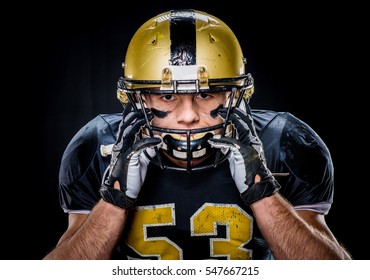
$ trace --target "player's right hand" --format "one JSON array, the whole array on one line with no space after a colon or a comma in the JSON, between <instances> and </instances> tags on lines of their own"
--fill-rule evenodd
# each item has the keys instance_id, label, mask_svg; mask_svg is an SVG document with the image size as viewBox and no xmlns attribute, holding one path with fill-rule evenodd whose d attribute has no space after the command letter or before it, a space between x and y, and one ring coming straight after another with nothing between
<instances>
[{"instance_id":1,"label":"player's right hand","mask_svg":"<svg viewBox=\"0 0 370 280\"><path fill-rule=\"evenodd\" d=\"M122 120L120 124L117 140L113 147L111 160L109 165L103 176L102 185L100 189L100 193L103 199L108 202L125 209L133 207L145 179L148 165L150 161L150 157L154 157L156 152L155 147L160 145L162 141L160 137L140 138L140 129L145 125L146 121L142 110L132 110L131 104L127 104L124 110ZM114 187L115 181L119 181L119 189ZM150 113L148 113L149 122L154 116Z\"/></svg>"}]
</instances>

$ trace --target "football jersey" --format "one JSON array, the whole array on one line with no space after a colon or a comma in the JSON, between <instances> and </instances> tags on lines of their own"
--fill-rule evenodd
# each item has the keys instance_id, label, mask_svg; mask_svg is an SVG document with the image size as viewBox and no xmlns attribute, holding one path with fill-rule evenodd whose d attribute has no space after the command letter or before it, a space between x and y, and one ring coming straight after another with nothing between
<instances>
[{"instance_id":1,"label":"football jersey","mask_svg":"<svg viewBox=\"0 0 370 280\"><path fill-rule=\"evenodd\" d=\"M250 207L244 204L231 175L228 161L224 161L215 168L191 173L176 170L162 169L153 163L149 164L147 175L134 208L130 213L124 232L115 252L113 258L130 259L273 259L273 255L260 232ZM287 173L287 176L275 176L281 186L280 192L296 209L313 211L327 215L333 200L333 167L329 150L313 129L290 113L261 110L251 110L257 132L263 144L267 165L272 173ZM103 174L110 162L110 155L103 152L104 148L115 143L119 125L123 114L101 114L94 118L78 131L68 145L63 155L59 175L60 204L66 213L89 213L100 198L99 190Z\"/></svg>"}]
</instances>

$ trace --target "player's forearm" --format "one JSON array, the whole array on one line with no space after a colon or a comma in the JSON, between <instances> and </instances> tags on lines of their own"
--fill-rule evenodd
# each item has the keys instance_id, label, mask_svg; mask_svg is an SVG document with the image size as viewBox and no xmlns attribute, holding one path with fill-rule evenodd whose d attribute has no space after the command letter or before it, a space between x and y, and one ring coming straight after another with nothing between
<instances>
[{"instance_id":1,"label":"player's forearm","mask_svg":"<svg viewBox=\"0 0 370 280\"><path fill-rule=\"evenodd\" d=\"M276 259L349 259L350 257L346 252L337 242L306 223L294 210L278 193L270 197L267 197L251 205L259 227L263 235L267 241Z\"/></svg>"},{"instance_id":2,"label":"player's forearm","mask_svg":"<svg viewBox=\"0 0 370 280\"><path fill-rule=\"evenodd\" d=\"M51 252L47 255L44 259L96 259L109 259L122 233L126 219L127 210L122 209L101 200L95 207L87 219L78 230L75 234L65 240L61 243Z\"/></svg>"}]
</instances>

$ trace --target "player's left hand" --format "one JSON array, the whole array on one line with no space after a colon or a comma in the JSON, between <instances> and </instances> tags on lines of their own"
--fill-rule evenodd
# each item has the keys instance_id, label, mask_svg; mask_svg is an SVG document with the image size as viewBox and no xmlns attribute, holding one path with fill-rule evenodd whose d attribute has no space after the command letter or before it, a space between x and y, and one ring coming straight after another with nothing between
<instances>
[{"instance_id":1,"label":"player's left hand","mask_svg":"<svg viewBox=\"0 0 370 280\"><path fill-rule=\"evenodd\" d=\"M233 108L230 114L230 119L237 132L237 139L233 138L212 138L208 140L212 147L220 149L222 153L227 154L230 165L231 174L244 202L248 205L267 196L274 194L280 187L280 186L267 167L262 144L257 134L252 117L250 113L249 107L247 107L247 112L239 108ZM219 110L218 114L223 118L226 118L227 108ZM258 174L260 181L255 181Z\"/></svg>"},{"instance_id":2,"label":"player's left hand","mask_svg":"<svg viewBox=\"0 0 370 280\"><path fill-rule=\"evenodd\" d=\"M139 137L139 132L146 122L144 114L139 110L133 110L129 103L124 110L122 120L120 124L117 140L112 149L112 154L111 161L103 177L100 193L104 200L117 206L128 209L133 207L145 179L150 160L155 154L155 147L161 144L162 140L157 137L143 138ZM119 181L119 189L115 187L115 181ZM149 121L155 116L148 114Z\"/></svg>"}]
</instances>

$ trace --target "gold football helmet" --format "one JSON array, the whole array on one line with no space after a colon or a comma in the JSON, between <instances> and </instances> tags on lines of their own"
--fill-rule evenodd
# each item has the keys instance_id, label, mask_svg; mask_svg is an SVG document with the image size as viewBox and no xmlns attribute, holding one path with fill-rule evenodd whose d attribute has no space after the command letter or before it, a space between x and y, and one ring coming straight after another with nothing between
<instances>
[{"instance_id":1,"label":"gold football helmet","mask_svg":"<svg viewBox=\"0 0 370 280\"><path fill-rule=\"evenodd\" d=\"M140 94L192 94L222 92L231 92L227 105L230 111L232 107L240 106L243 97L248 101L254 90L254 85L252 75L246 72L245 66L246 62L239 43L234 33L223 21L207 13L195 10L173 10L158 15L145 22L135 33L128 47L123 68L124 75L118 81L117 97L124 104L130 102L135 109L142 110L146 114L145 107ZM186 171L209 168L216 165L226 157L217 155L217 161L208 166L191 168L191 161L206 155L211 148L207 141L213 135L212 131L222 128L223 136L228 133L228 119L226 118L223 124L199 129L187 130L167 129L153 126L148 122L143 133L144 137L153 135L153 131L166 134L162 148L172 157L179 160L188 161ZM186 134L188 139L183 142L170 135ZM177 167L163 166L157 156L155 161L164 168L181 169ZM190 136L198 133L205 136L195 138Z\"/></svg>"}]
</instances>

